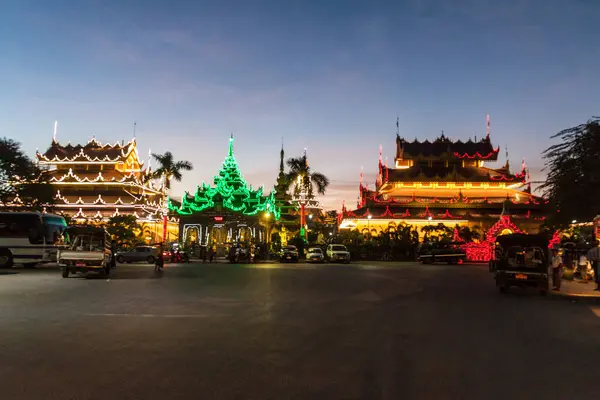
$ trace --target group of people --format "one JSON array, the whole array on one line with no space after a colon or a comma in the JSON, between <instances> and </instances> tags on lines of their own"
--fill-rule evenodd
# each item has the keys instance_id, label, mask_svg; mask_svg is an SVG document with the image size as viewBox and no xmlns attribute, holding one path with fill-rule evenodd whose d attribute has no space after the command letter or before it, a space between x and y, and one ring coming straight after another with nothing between
<instances>
[{"instance_id":1,"label":"group of people","mask_svg":"<svg viewBox=\"0 0 600 400\"><path fill-rule=\"evenodd\" d=\"M577 270L583 283L587 283L588 281L590 265L596 286L595 291L600 291L600 275L599 271L600 263L600 251L599 242L595 241L593 246L587 253L583 254L576 258ZM553 256L552 263L553 290L560 290L563 271L566 263L556 247L551 250Z\"/></svg>"}]
</instances>

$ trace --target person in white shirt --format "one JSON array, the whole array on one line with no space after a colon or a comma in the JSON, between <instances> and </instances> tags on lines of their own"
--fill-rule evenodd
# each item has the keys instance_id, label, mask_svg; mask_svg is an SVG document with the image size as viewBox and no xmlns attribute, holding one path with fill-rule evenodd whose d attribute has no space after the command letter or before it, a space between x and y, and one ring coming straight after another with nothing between
<instances>
[{"instance_id":1,"label":"person in white shirt","mask_svg":"<svg viewBox=\"0 0 600 400\"><path fill-rule=\"evenodd\" d=\"M588 262L587 257L585 254L581 254L579 258L578 264L580 273L581 279L584 283L587 283L587 276Z\"/></svg>"},{"instance_id":2,"label":"person in white shirt","mask_svg":"<svg viewBox=\"0 0 600 400\"><path fill-rule=\"evenodd\" d=\"M558 249L552 249L552 270L553 290L558 291L560 290L561 283L562 277L563 262L562 258L558 253Z\"/></svg>"}]
</instances>

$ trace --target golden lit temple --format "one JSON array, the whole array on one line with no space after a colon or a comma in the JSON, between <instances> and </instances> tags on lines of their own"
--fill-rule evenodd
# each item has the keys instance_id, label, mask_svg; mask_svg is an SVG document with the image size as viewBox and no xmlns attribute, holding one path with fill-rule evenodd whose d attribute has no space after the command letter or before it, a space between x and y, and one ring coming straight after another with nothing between
<instances>
[{"instance_id":1,"label":"golden lit temple","mask_svg":"<svg viewBox=\"0 0 600 400\"><path fill-rule=\"evenodd\" d=\"M377 178L374 190L370 190L363 182L361 173L358 207L351 211L343 207L340 229L355 229L365 233L376 234L403 223L419 227L442 223L448 226L463 226L476 227L482 231L490 228L504 215L508 215L519 228L529 232L536 232L543 220L542 208L544 200L531 194L528 171L524 162L520 171L512 174L508 162L500 169L488 168L486 164L498 160L499 149L492 145L488 131L486 137L478 141L453 141L443 135L433 141L407 141L398 134L396 140L396 154L393 167L388 167L380 152Z\"/></svg>"},{"instance_id":2,"label":"golden lit temple","mask_svg":"<svg viewBox=\"0 0 600 400\"><path fill-rule=\"evenodd\" d=\"M154 185L149 178L150 168L144 168L144 164L140 159L135 138L127 143L103 144L94 138L84 145L61 145L55 139L44 153L35 153L40 167L48 169L51 175L50 182L55 190L55 203L53 207L56 212L70 217L78 223L97 223L106 222L109 218L119 215L133 215L143 227L145 240L158 241L162 237L162 208L163 188ZM177 238L177 223L172 220L169 224L169 240Z\"/></svg>"}]
</instances>

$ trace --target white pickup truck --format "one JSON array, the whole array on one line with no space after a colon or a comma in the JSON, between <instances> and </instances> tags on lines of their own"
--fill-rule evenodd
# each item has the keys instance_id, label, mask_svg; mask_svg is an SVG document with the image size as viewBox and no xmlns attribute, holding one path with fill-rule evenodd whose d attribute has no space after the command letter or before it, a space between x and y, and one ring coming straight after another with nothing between
<instances>
[{"instance_id":1,"label":"white pickup truck","mask_svg":"<svg viewBox=\"0 0 600 400\"><path fill-rule=\"evenodd\" d=\"M66 249L60 249L57 255L58 264L62 271L63 278L67 278L69 274L93 272L97 272L107 277L110 275L111 269L114 265L114 261L112 255L111 243L109 235L103 228L86 226L68 227L67 232L70 241Z\"/></svg>"},{"instance_id":2,"label":"white pickup truck","mask_svg":"<svg viewBox=\"0 0 600 400\"><path fill-rule=\"evenodd\" d=\"M328 262L337 262L350 263L351 258L350 253L347 249L345 245L337 244L329 244L326 250L326 258Z\"/></svg>"}]
</instances>

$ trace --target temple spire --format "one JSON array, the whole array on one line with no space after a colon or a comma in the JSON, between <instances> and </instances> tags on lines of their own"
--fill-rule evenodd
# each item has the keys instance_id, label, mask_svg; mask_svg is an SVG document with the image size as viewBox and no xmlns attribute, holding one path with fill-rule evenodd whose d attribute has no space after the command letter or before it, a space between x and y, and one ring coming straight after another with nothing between
<instances>
[{"instance_id":1,"label":"temple spire","mask_svg":"<svg viewBox=\"0 0 600 400\"><path fill-rule=\"evenodd\" d=\"M229 146L228 155L229 157L233 157L233 148L234 138L233 133L231 133L229 141Z\"/></svg>"},{"instance_id":2,"label":"temple spire","mask_svg":"<svg viewBox=\"0 0 600 400\"><path fill-rule=\"evenodd\" d=\"M284 157L285 153L284 153L283 136L282 138L282 144L280 154L280 174L283 174L284 172Z\"/></svg>"},{"instance_id":3,"label":"temple spire","mask_svg":"<svg viewBox=\"0 0 600 400\"><path fill-rule=\"evenodd\" d=\"M488 113L486 116L486 139L489 139L490 137L490 116Z\"/></svg>"},{"instance_id":4,"label":"temple spire","mask_svg":"<svg viewBox=\"0 0 600 400\"><path fill-rule=\"evenodd\" d=\"M399 116L397 116L396 127L397 125L397 136L399 136Z\"/></svg>"},{"instance_id":5,"label":"temple spire","mask_svg":"<svg viewBox=\"0 0 600 400\"><path fill-rule=\"evenodd\" d=\"M53 142L56 143L57 143L57 134L58 122L56 119L54 123L53 138Z\"/></svg>"}]
</instances>

